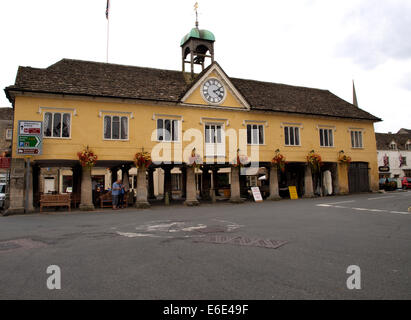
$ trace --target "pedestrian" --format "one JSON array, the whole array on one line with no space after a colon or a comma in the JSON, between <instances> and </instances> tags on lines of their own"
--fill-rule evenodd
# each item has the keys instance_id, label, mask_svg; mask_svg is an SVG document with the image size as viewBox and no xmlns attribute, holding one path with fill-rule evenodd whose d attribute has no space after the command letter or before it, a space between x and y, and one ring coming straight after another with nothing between
<instances>
[{"instance_id":1,"label":"pedestrian","mask_svg":"<svg viewBox=\"0 0 411 320\"><path fill-rule=\"evenodd\" d=\"M119 206L120 208L124 208L124 199L125 191L124 184L121 184L121 187L119 197Z\"/></svg>"},{"instance_id":2,"label":"pedestrian","mask_svg":"<svg viewBox=\"0 0 411 320\"><path fill-rule=\"evenodd\" d=\"M112 200L113 210L117 210L119 205L119 198L121 190L121 179L116 179L118 180L114 182L112 186Z\"/></svg>"}]
</instances>

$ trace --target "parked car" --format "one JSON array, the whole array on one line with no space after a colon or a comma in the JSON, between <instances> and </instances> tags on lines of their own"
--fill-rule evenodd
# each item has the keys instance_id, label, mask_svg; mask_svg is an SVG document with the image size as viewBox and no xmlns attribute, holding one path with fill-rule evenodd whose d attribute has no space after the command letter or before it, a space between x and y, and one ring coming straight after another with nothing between
<instances>
[{"instance_id":1,"label":"parked car","mask_svg":"<svg viewBox=\"0 0 411 320\"><path fill-rule=\"evenodd\" d=\"M379 181L379 188L384 190L387 191L393 191L397 189L397 180L393 178L381 178Z\"/></svg>"},{"instance_id":2,"label":"parked car","mask_svg":"<svg viewBox=\"0 0 411 320\"><path fill-rule=\"evenodd\" d=\"M402 187L404 189L411 189L411 178L407 177L405 177L401 179Z\"/></svg>"}]
</instances>

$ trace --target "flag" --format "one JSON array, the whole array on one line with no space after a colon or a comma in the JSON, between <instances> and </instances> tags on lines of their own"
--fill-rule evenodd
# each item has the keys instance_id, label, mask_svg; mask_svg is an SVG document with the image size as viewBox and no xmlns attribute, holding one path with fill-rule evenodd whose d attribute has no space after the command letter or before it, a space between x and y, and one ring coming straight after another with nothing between
<instances>
[{"instance_id":1,"label":"flag","mask_svg":"<svg viewBox=\"0 0 411 320\"><path fill-rule=\"evenodd\" d=\"M106 16L106 19L109 19L109 12L110 2L111 1L107 0L106 13L105 12Z\"/></svg>"}]
</instances>

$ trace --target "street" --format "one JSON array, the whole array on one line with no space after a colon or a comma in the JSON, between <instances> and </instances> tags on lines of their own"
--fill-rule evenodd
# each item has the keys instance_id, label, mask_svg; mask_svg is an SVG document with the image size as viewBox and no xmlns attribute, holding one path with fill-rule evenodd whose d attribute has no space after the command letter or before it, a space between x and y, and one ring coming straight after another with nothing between
<instances>
[{"instance_id":1,"label":"street","mask_svg":"<svg viewBox=\"0 0 411 320\"><path fill-rule=\"evenodd\" d=\"M94 212L62 212L0 217L0 299L411 299L411 214L407 211L411 204L411 191L380 194L376 193L257 203L249 202L237 205L227 203L205 204L194 208L181 205L157 206L143 210L131 208L115 211L98 209ZM57 265L61 271L61 290L48 290L46 269L51 265ZM361 268L361 289L348 290L347 285L347 268L353 265Z\"/></svg>"}]
</instances>

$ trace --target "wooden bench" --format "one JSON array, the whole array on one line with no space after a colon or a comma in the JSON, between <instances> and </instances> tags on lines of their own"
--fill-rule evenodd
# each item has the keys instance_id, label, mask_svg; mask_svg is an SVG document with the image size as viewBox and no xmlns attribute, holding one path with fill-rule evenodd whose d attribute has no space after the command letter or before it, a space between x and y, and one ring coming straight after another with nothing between
<instances>
[{"instance_id":1,"label":"wooden bench","mask_svg":"<svg viewBox=\"0 0 411 320\"><path fill-rule=\"evenodd\" d=\"M67 206L69 211L71 211L71 203L70 194L42 194L40 197L40 212L42 212L43 207L52 207Z\"/></svg>"},{"instance_id":2,"label":"wooden bench","mask_svg":"<svg viewBox=\"0 0 411 320\"><path fill-rule=\"evenodd\" d=\"M103 208L112 207L112 195L111 191L110 191L106 193L100 196L99 195L100 203L100 207ZM130 192L126 192L124 195L123 206L126 207L128 206L128 196Z\"/></svg>"}]
</instances>

